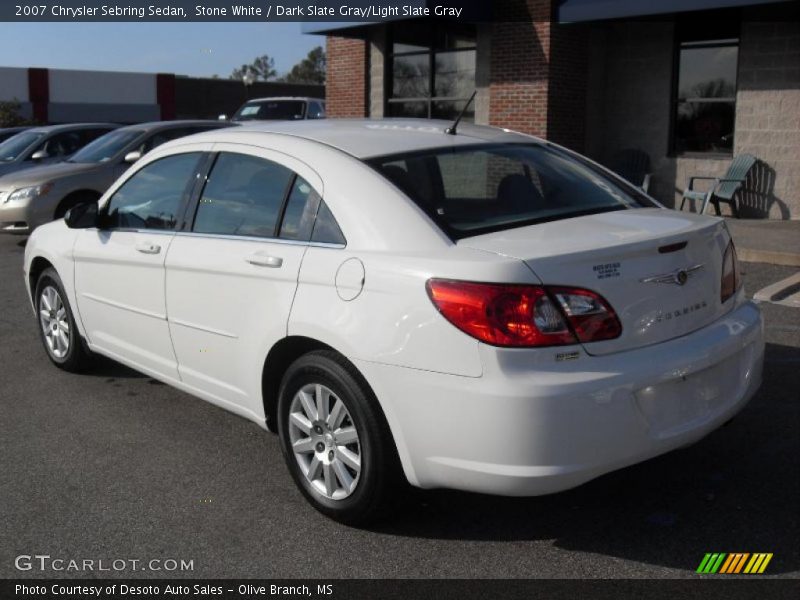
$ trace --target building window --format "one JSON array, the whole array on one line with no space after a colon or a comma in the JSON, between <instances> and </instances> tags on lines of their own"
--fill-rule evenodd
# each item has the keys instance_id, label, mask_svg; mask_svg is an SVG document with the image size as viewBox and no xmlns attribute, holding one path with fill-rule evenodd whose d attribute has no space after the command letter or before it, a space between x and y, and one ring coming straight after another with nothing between
<instances>
[{"instance_id":1,"label":"building window","mask_svg":"<svg viewBox=\"0 0 800 600\"><path fill-rule=\"evenodd\" d=\"M475 89L476 47L475 28L448 24L425 22L403 22L394 24L390 31L390 51L387 55L387 90L386 115L396 117L410 117L451 119L457 116ZM470 106L463 120L474 120L474 107Z\"/></svg>"},{"instance_id":2,"label":"building window","mask_svg":"<svg viewBox=\"0 0 800 600\"><path fill-rule=\"evenodd\" d=\"M697 153L731 155L733 148L737 79L738 51L738 31L718 31L704 38L685 32L678 45L677 72L677 92L675 106L673 141L673 150L675 154Z\"/></svg>"}]
</instances>

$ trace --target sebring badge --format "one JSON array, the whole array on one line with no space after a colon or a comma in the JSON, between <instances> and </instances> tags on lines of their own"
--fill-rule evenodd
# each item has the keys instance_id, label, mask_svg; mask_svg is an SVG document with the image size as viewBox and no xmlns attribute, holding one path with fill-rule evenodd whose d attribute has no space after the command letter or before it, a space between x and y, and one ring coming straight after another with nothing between
<instances>
[{"instance_id":1,"label":"sebring badge","mask_svg":"<svg viewBox=\"0 0 800 600\"><path fill-rule=\"evenodd\" d=\"M643 283L662 283L675 284L681 286L685 284L688 280L690 275L704 266L703 264L699 264L683 269L677 269L669 273L644 278L640 280Z\"/></svg>"}]
</instances>

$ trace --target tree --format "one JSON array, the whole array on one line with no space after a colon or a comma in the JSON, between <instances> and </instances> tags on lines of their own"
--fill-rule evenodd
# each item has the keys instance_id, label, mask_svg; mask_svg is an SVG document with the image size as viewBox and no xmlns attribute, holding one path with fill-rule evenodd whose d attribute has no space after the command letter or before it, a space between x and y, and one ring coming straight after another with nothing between
<instances>
[{"instance_id":1,"label":"tree","mask_svg":"<svg viewBox=\"0 0 800 600\"><path fill-rule=\"evenodd\" d=\"M11 101L0 101L0 127L9 127L34 124L30 120L26 119L20 115L21 103L15 99Z\"/></svg>"},{"instance_id":2,"label":"tree","mask_svg":"<svg viewBox=\"0 0 800 600\"><path fill-rule=\"evenodd\" d=\"M256 58L251 64L244 64L239 68L234 69L230 75L230 79L242 80L246 75L250 75L255 81L269 81L275 78L277 73L274 67L274 59L265 54Z\"/></svg>"},{"instance_id":3,"label":"tree","mask_svg":"<svg viewBox=\"0 0 800 600\"><path fill-rule=\"evenodd\" d=\"M320 45L310 51L307 56L294 66L281 80L290 83L319 84L324 84L326 76L326 55L324 50Z\"/></svg>"}]
</instances>

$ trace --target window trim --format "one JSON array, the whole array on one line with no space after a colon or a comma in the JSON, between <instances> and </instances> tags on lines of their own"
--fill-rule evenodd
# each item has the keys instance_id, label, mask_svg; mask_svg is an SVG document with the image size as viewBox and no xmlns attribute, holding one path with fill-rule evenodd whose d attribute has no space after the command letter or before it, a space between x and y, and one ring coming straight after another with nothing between
<instances>
[{"instance_id":1,"label":"window trim","mask_svg":"<svg viewBox=\"0 0 800 600\"><path fill-rule=\"evenodd\" d=\"M712 37L698 37L697 32L682 32L678 24L675 28L673 40L673 63L672 68L669 125L667 157L672 158L685 158L718 160L723 159L729 159L734 155L736 138L736 111L740 77L740 68L739 51L741 47L741 36L739 31L736 36L724 35L715 32L707 34ZM736 80L733 98L686 99L682 102L693 102L733 104L734 110L734 119L732 135L731 151L700 151L694 150L678 151L676 147L677 140L676 131L678 121L677 112L681 101L679 97L680 64L681 50L685 48L716 48L720 47L737 47Z\"/></svg>"}]
</instances>

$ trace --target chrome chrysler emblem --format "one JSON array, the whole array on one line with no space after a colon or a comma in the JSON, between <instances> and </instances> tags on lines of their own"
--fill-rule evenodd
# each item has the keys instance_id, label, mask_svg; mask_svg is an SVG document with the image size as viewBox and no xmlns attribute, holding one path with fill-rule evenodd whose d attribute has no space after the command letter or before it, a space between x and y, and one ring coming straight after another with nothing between
<instances>
[{"instance_id":1,"label":"chrome chrysler emblem","mask_svg":"<svg viewBox=\"0 0 800 600\"><path fill-rule=\"evenodd\" d=\"M682 269L677 269L669 273L657 275L641 279L641 283L663 283L674 284L682 286L688 281L690 275L704 266L703 264L698 264Z\"/></svg>"}]
</instances>

